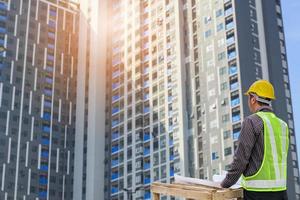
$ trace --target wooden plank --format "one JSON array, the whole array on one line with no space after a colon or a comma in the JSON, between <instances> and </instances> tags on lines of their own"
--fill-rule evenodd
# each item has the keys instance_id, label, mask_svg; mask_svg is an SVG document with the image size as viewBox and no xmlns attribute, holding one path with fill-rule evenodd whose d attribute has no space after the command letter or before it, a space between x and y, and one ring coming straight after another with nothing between
<instances>
[{"instance_id":1,"label":"wooden plank","mask_svg":"<svg viewBox=\"0 0 300 200\"><path fill-rule=\"evenodd\" d=\"M211 200L212 194L206 191L199 191L183 189L168 187L160 185L155 185L157 186L151 186L151 191L154 193L159 193L161 194L173 196L180 197L195 199Z\"/></svg>"},{"instance_id":2,"label":"wooden plank","mask_svg":"<svg viewBox=\"0 0 300 200\"><path fill-rule=\"evenodd\" d=\"M222 200L227 199L238 198L243 197L243 190L241 189L236 189L234 190L230 189L226 189L228 190L218 191L212 194L213 195L213 199L216 200Z\"/></svg>"},{"instance_id":3,"label":"wooden plank","mask_svg":"<svg viewBox=\"0 0 300 200\"><path fill-rule=\"evenodd\" d=\"M158 193L152 193L153 195L153 200L160 200L160 194Z\"/></svg>"},{"instance_id":4,"label":"wooden plank","mask_svg":"<svg viewBox=\"0 0 300 200\"><path fill-rule=\"evenodd\" d=\"M203 186L190 185L178 183L173 184L159 183L154 183L151 185L158 186L163 186L172 188L183 189L191 190L202 191L217 191L217 190L213 188L201 187Z\"/></svg>"}]
</instances>

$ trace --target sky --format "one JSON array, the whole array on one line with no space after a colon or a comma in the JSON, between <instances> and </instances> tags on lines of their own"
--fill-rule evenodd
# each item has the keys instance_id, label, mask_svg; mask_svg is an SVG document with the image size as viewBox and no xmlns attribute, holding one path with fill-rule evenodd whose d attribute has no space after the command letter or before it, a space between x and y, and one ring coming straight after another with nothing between
<instances>
[{"instance_id":1,"label":"sky","mask_svg":"<svg viewBox=\"0 0 300 200\"><path fill-rule=\"evenodd\" d=\"M299 23L300 17L299 13L300 9L300 0L282 0L281 2L282 6L283 18L285 34L287 50L287 57L289 66L289 70L291 90L293 107L294 115L295 128L297 147L298 154L298 158L300 158L300 99L300 42L300 28Z\"/></svg>"}]
</instances>

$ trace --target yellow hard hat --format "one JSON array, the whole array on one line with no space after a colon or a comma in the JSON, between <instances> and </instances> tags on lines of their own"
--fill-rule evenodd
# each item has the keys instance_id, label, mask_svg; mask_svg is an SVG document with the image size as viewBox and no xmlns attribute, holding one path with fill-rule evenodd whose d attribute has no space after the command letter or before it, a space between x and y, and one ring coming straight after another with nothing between
<instances>
[{"instance_id":1,"label":"yellow hard hat","mask_svg":"<svg viewBox=\"0 0 300 200\"><path fill-rule=\"evenodd\" d=\"M273 86L269 81L265 80L258 80L253 83L245 94L245 95L249 95L250 93L254 93L258 96L263 98L267 98L273 100L275 99L275 94Z\"/></svg>"}]
</instances>

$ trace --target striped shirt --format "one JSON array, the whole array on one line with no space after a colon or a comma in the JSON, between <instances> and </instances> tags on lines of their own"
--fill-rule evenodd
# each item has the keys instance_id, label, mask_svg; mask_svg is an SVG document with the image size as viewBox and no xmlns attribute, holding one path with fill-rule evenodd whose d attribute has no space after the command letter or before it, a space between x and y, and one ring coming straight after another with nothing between
<instances>
[{"instance_id":1,"label":"striped shirt","mask_svg":"<svg viewBox=\"0 0 300 200\"><path fill-rule=\"evenodd\" d=\"M237 182L241 175L248 176L254 175L259 169L262 163L264 155L264 127L262 119L254 113L244 119L238 141L238 145L233 158L233 162L232 162L229 170L224 180L222 181L221 185L224 189L230 187ZM264 106L256 111L269 112L273 112L271 107Z\"/></svg>"}]
</instances>

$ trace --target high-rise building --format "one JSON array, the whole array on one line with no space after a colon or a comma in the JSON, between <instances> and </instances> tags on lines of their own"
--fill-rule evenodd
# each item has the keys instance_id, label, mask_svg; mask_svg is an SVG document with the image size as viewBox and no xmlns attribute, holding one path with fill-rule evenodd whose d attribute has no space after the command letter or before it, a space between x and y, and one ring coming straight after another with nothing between
<instances>
[{"instance_id":1,"label":"high-rise building","mask_svg":"<svg viewBox=\"0 0 300 200\"><path fill-rule=\"evenodd\" d=\"M290 199L299 199L299 175L290 91L280 1L276 0L267 1L257 0L238 1L230 0L174 0L115 0L109 2L109 16L111 16L109 33L108 68L107 92L106 157L106 178L105 199L127 199L131 195L136 199L150 199L150 183L154 181L171 182L175 173L188 176L211 179L213 175L227 169L231 162L240 132L242 120L250 114L247 107L247 99L242 94L256 79L268 79L275 85L277 99L273 104L274 112L288 123L290 129L291 143L288 158L288 193Z\"/></svg>"},{"instance_id":2,"label":"high-rise building","mask_svg":"<svg viewBox=\"0 0 300 200\"><path fill-rule=\"evenodd\" d=\"M74 200L81 200L104 199L104 168L105 159L104 155L105 137L105 116L106 70L106 53L107 47L106 43L107 27L107 0L79 0L80 6L79 35L78 67L77 86L77 98L76 125L75 148L74 184Z\"/></svg>"},{"instance_id":3,"label":"high-rise building","mask_svg":"<svg viewBox=\"0 0 300 200\"><path fill-rule=\"evenodd\" d=\"M291 99L285 45L284 33L280 0L274 0L266 2L261 0L237 1L229 0L203 1L185 1L184 7L187 11L183 16L191 25L188 29L188 46L189 52L186 65L192 82L191 92L193 132L195 148L194 158L195 173L196 177L205 178L210 178L215 174L227 169L232 160L243 119L250 114L246 98L243 94L256 79L267 79L275 86L276 98L272 105L275 113L288 123L290 132L290 151L288 157L288 193L290 199L300 199L299 180L299 173Z\"/></svg>"},{"instance_id":4,"label":"high-rise building","mask_svg":"<svg viewBox=\"0 0 300 200\"><path fill-rule=\"evenodd\" d=\"M78 4L63 0L8 0L0 2L0 43L1 47L0 70L0 166L1 180L0 199L6 200L11 199L73 199L74 146L75 140L76 90L77 76L78 27L79 19L79 9Z\"/></svg>"}]
</instances>

